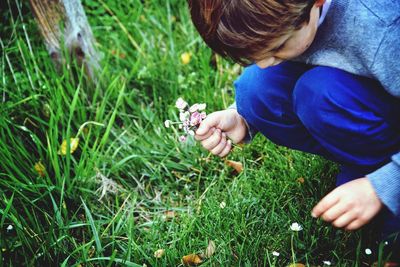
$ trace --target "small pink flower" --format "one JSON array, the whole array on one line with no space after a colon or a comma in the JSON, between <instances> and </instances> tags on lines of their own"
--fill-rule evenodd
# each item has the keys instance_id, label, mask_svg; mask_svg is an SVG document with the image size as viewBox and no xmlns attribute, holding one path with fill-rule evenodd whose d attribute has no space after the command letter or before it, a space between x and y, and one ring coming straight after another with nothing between
<instances>
[{"instance_id":1,"label":"small pink flower","mask_svg":"<svg viewBox=\"0 0 400 267\"><path fill-rule=\"evenodd\" d=\"M179 141L181 142L185 142L186 140L186 136L183 136L183 135L179 137Z\"/></svg>"},{"instance_id":2,"label":"small pink flower","mask_svg":"<svg viewBox=\"0 0 400 267\"><path fill-rule=\"evenodd\" d=\"M195 126L199 124L202 120L201 115L200 113L196 111L197 112L192 113L190 117L190 124L191 126Z\"/></svg>"},{"instance_id":3,"label":"small pink flower","mask_svg":"<svg viewBox=\"0 0 400 267\"><path fill-rule=\"evenodd\" d=\"M176 102L176 107L181 110L182 110L189 104L181 98L178 98Z\"/></svg>"},{"instance_id":4,"label":"small pink flower","mask_svg":"<svg viewBox=\"0 0 400 267\"><path fill-rule=\"evenodd\" d=\"M206 116L206 112L202 112L200 113L201 117L202 120L206 118L207 114Z\"/></svg>"}]
</instances>

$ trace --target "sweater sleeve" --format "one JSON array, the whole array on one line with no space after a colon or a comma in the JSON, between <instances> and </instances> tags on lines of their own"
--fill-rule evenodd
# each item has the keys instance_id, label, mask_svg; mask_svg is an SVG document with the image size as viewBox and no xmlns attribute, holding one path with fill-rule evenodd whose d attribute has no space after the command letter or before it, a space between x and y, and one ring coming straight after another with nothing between
<instances>
[{"instance_id":1,"label":"sweater sleeve","mask_svg":"<svg viewBox=\"0 0 400 267\"><path fill-rule=\"evenodd\" d=\"M400 20L398 19L388 27L375 55L374 61L371 67L372 72L376 79L380 81L384 88L392 95L400 98L400 64L397 62L400 57ZM374 188L378 196L393 214L400 216L400 152L391 157L393 161L367 176Z\"/></svg>"},{"instance_id":2,"label":"sweater sleeve","mask_svg":"<svg viewBox=\"0 0 400 267\"><path fill-rule=\"evenodd\" d=\"M384 166L372 173L367 175L367 177L371 183L375 190L378 196L383 203L391 212L397 216L400 216L400 152L392 157L392 162Z\"/></svg>"}]
</instances>

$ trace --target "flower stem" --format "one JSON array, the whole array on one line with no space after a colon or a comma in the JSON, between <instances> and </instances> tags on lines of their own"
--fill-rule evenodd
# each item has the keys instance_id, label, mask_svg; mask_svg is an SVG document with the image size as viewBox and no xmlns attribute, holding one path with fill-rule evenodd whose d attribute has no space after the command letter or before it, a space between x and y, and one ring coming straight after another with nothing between
<instances>
[{"instance_id":1,"label":"flower stem","mask_svg":"<svg viewBox=\"0 0 400 267\"><path fill-rule=\"evenodd\" d=\"M291 245L292 259L294 265L296 262L294 250L294 234L292 234L291 237Z\"/></svg>"},{"instance_id":2,"label":"flower stem","mask_svg":"<svg viewBox=\"0 0 400 267\"><path fill-rule=\"evenodd\" d=\"M80 127L77 133L76 137L77 139L86 125L91 124L98 126L104 127L105 126L104 124L93 121L88 121L84 123L80 126Z\"/></svg>"}]
</instances>

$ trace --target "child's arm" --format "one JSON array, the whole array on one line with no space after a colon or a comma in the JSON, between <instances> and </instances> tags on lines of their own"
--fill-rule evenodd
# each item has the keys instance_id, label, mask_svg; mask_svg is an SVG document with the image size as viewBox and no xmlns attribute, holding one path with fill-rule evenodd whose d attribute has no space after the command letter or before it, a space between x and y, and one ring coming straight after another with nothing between
<instances>
[{"instance_id":1,"label":"child's arm","mask_svg":"<svg viewBox=\"0 0 400 267\"><path fill-rule=\"evenodd\" d=\"M247 133L247 128L245 120L240 116L236 109L227 109L209 114L206 118L200 125L200 126L196 132L195 139L201 142L202 146L213 154L222 157L226 156L231 151L232 143L239 143L244 139Z\"/></svg>"}]
</instances>

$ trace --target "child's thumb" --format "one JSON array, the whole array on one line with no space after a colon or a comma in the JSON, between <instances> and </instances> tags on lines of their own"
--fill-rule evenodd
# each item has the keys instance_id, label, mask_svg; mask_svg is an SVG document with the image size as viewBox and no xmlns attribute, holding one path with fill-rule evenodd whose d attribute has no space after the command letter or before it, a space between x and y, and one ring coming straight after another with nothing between
<instances>
[{"instance_id":1,"label":"child's thumb","mask_svg":"<svg viewBox=\"0 0 400 267\"><path fill-rule=\"evenodd\" d=\"M218 121L217 116L215 116L212 114L211 114L205 118L201 123L199 127L196 132L197 135L202 135L206 134L209 130L217 125L218 125Z\"/></svg>"}]
</instances>

